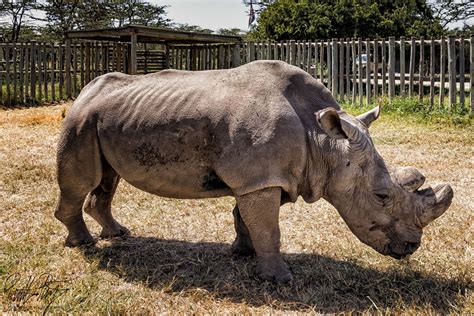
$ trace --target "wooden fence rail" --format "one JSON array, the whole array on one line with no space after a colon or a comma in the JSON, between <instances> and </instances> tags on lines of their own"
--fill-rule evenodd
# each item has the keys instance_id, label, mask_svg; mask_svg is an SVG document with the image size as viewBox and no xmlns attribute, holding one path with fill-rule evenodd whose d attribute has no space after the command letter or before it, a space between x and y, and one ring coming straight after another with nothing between
<instances>
[{"instance_id":1,"label":"wooden fence rail","mask_svg":"<svg viewBox=\"0 0 474 316\"><path fill-rule=\"evenodd\" d=\"M281 60L301 68L326 85L340 102L350 102L361 105L375 103L381 95L392 100L396 96L410 96L426 102L431 109L453 109L457 107L474 113L473 86L474 41L472 36L468 38L415 39L395 38L368 40L359 38L306 41L256 42L243 42L239 45L225 43L217 44L170 45L162 48L142 46L136 52L137 73L141 74L159 71L168 68L198 71L202 70L231 68L256 60ZM89 42L58 44L31 42L25 43L0 43L0 104L6 105L25 104L74 98L86 84L96 77L111 71L130 73L131 52L129 43Z\"/></svg>"}]
</instances>

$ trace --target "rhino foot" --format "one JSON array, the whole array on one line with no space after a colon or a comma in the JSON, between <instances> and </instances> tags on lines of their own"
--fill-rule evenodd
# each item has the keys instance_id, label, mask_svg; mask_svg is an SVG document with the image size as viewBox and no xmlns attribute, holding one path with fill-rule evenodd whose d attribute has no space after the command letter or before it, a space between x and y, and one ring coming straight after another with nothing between
<instances>
[{"instance_id":1,"label":"rhino foot","mask_svg":"<svg viewBox=\"0 0 474 316\"><path fill-rule=\"evenodd\" d=\"M130 231L125 227L116 222L110 227L104 227L101 232L100 237L105 239L110 238L117 237L126 236L130 235Z\"/></svg>"},{"instance_id":2,"label":"rhino foot","mask_svg":"<svg viewBox=\"0 0 474 316\"><path fill-rule=\"evenodd\" d=\"M241 240L237 239L233 242L233 243L231 247L232 254L240 256L254 256L255 254L255 250L252 244L250 243L242 242Z\"/></svg>"},{"instance_id":3,"label":"rhino foot","mask_svg":"<svg viewBox=\"0 0 474 316\"><path fill-rule=\"evenodd\" d=\"M76 247L95 244L95 241L93 237L87 232L80 235L73 235L69 234L66 239L65 244L68 247Z\"/></svg>"},{"instance_id":4,"label":"rhino foot","mask_svg":"<svg viewBox=\"0 0 474 316\"><path fill-rule=\"evenodd\" d=\"M288 283L292 281L293 277L287 265L282 258L273 258L260 258L257 267L257 273L260 278L264 280L272 281L278 283Z\"/></svg>"}]
</instances>

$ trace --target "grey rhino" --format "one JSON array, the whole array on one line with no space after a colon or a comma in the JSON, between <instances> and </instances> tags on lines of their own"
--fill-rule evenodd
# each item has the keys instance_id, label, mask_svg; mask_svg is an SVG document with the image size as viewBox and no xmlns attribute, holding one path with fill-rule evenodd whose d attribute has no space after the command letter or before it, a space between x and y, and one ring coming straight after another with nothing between
<instances>
[{"instance_id":1,"label":"grey rhino","mask_svg":"<svg viewBox=\"0 0 474 316\"><path fill-rule=\"evenodd\" d=\"M232 246L233 253L244 255L257 253L257 272L261 278L285 283L293 278L280 253L279 209L282 204L296 201L299 195L310 204L323 197L336 208L354 234L363 242L382 254L400 258L412 253L419 247L423 228L447 209L453 197L453 190L446 184L418 191L425 178L414 168L389 170L375 149L367 128L379 115L379 107L355 118L342 110L327 88L304 71L279 61L257 61L232 69L195 72L168 70L153 74L135 76L116 73L106 74L95 79L84 88L68 112L64 121L57 152L57 174L60 190L59 200L55 215L68 229L67 246L77 246L95 242L83 221L82 209L104 227L100 235L104 238L127 234L128 230L117 222L111 214L111 202L120 178L140 189L163 197L190 199L235 196L236 205L233 211L237 236Z\"/></svg>"}]
</instances>

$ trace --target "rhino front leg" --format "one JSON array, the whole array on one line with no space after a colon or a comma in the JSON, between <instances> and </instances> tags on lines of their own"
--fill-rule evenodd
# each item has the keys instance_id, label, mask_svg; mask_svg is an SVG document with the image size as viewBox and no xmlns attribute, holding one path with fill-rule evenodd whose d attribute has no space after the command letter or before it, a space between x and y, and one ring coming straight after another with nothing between
<instances>
[{"instance_id":1,"label":"rhino front leg","mask_svg":"<svg viewBox=\"0 0 474 316\"><path fill-rule=\"evenodd\" d=\"M257 268L257 273L262 279L271 280L284 283L292 280L293 278L286 264L283 260L280 253L279 207L280 209L281 192L281 188L268 188L237 197L236 198L240 213L242 219L248 229L252 243L256 251L258 263Z\"/></svg>"},{"instance_id":2,"label":"rhino front leg","mask_svg":"<svg viewBox=\"0 0 474 316\"><path fill-rule=\"evenodd\" d=\"M119 184L120 178L108 163L104 161L103 164L103 173L100 185L90 192L85 202L84 211L98 222L102 227L102 231L100 235L101 238L111 238L129 234L130 233L128 229L121 225L113 218L111 210L111 204L118 185Z\"/></svg>"},{"instance_id":3,"label":"rhino front leg","mask_svg":"<svg viewBox=\"0 0 474 316\"><path fill-rule=\"evenodd\" d=\"M234 222L236 233L236 238L232 245L232 253L237 255L244 256L250 256L255 254L255 250L251 240L250 234L248 229L242 219L238 205L236 205L233 210Z\"/></svg>"}]
</instances>

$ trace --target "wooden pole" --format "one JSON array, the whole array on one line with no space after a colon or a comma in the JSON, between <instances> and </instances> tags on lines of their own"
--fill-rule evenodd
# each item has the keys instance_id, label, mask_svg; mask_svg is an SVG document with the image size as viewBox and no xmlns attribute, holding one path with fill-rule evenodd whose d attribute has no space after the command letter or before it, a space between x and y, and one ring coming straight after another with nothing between
<instances>
[{"instance_id":1,"label":"wooden pole","mask_svg":"<svg viewBox=\"0 0 474 316\"><path fill-rule=\"evenodd\" d=\"M51 44L50 48L51 50L51 67L50 71L51 75L51 98L52 102L55 102L56 95L55 92L55 62L56 64L55 51L54 44Z\"/></svg>"},{"instance_id":2,"label":"wooden pole","mask_svg":"<svg viewBox=\"0 0 474 316\"><path fill-rule=\"evenodd\" d=\"M240 45L241 44L237 43L235 45L234 43L233 50L232 63L232 67L236 67L240 66L241 62L240 51Z\"/></svg>"},{"instance_id":3,"label":"wooden pole","mask_svg":"<svg viewBox=\"0 0 474 316\"><path fill-rule=\"evenodd\" d=\"M464 46L465 42L464 37L461 36L460 40L459 59L460 84L460 100L459 98L460 105L460 109L463 110L465 106L465 54L464 56L465 52Z\"/></svg>"},{"instance_id":4,"label":"wooden pole","mask_svg":"<svg viewBox=\"0 0 474 316\"><path fill-rule=\"evenodd\" d=\"M390 102L392 101L395 95L395 37L389 37L389 98Z\"/></svg>"},{"instance_id":5,"label":"wooden pole","mask_svg":"<svg viewBox=\"0 0 474 316\"><path fill-rule=\"evenodd\" d=\"M31 40L30 45L30 98L33 100L37 99L36 98L36 48L36 42Z\"/></svg>"},{"instance_id":6,"label":"wooden pole","mask_svg":"<svg viewBox=\"0 0 474 316\"><path fill-rule=\"evenodd\" d=\"M449 97L448 104L450 111L455 106L456 100L456 76L455 72L456 70L455 65L456 67L455 60L455 40L454 36L449 36L448 39L448 67L449 89Z\"/></svg>"},{"instance_id":7,"label":"wooden pole","mask_svg":"<svg viewBox=\"0 0 474 316\"><path fill-rule=\"evenodd\" d=\"M414 85L414 79L415 59L415 51L416 47L415 40L413 37L411 40L410 55L409 74L409 96L410 98L413 97Z\"/></svg>"},{"instance_id":8,"label":"wooden pole","mask_svg":"<svg viewBox=\"0 0 474 316\"><path fill-rule=\"evenodd\" d=\"M378 94L378 90L379 88L378 81L379 57L379 53L378 55L379 47L378 40L376 37L374 40L374 97L376 100L377 102Z\"/></svg>"},{"instance_id":9,"label":"wooden pole","mask_svg":"<svg viewBox=\"0 0 474 316\"><path fill-rule=\"evenodd\" d=\"M366 72L366 105L369 105L371 102L371 62L370 64L371 48L370 39L366 39L366 53L367 57Z\"/></svg>"},{"instance_id":10,"label":"wooden pole","mask_svg":"<svg viewBox=\"0 0 474 316\"><path fill-rule=\"evenodd\" d=\"M90 74L91 58L90 42L86 42L85 45L85 84L87 84L90 82L91 78ZM120 53L120 50L119 51Z\"/></svg>"},{"instance_id":11,"label":"wooden pole","mask_svg":"<svg viewBox=\"0 0 474 316\"><path fill-rule=\"evenodd\" d=\"M423 35L420 39L420 53L419 72L419 98L420 102L422 102L424 94L424 55L425 45L424 38Z\"/></svg>"},{"instance_id":12,"label":"wooden pole","mask_svg":"<svg viewBox=\"0 0 474 316\"><path fill-rule=\"evenodd\" d=\"M65 68L66 74L65 72L66 86L66 94L68 99L72 98L71 83L71 41L70 39L66 39L65 44L65 55L66 53L65 60Z\"/></svg>"},{"instance_id":13,"label":"wooden pole","mask_svg":"<svg viewBox=\"0 0 474 316\"><path fill-rule=\"evenodd\" d=\"M434 106L434 91L435 71L435 42L434 38L431 38L430 45L430 110L432 110Z\"/></svg>"},{"instance_id":14,"label":"wooden pole","mask_svg":"<svg viewBox=\"0 0 474 316\"><path fill-rule=\"evenodd\" d=\"M344 50L343 39L339 39L339 57L338 61L339 65L339 74L338 72L339 78L339 88L340 102L343 103L345 98L344 91Z\"/></svg>"},{"instance_id":15,"label":"wooden pole","mask_svg":"<svg viewBox=\"0 0 474 316\"><path fill-rule=\"evenodd\" d=\"M382 39L382 44L381 42L382 47L381 51L382 55L382 94L383 97L385 95L387 90L386 87L386 79L387 71L386 52L386 44L385 39Z\"/></svg>"},{"instance_id":16,"label":"wooden pole","mask_svg":"<svg viewBox=\"0 0 474 316\"><path fill-rule=\"evenodd\" d=\"M324 41L321 41L320 60L319 67L320 73L320 80L324 85L324 69L323 69L325 64L324 55Z\"/></svg>"},{"instance_id":17,"label":"wooden pole","mask_svg":"<svg viewBox=\"0 0 474 316\"><path fill-rule=\"evenodd\" d=\"M327 52L327 74L328 72L327 86L329 90L332 90L332 57L331 46L331 42L329 39L326 44L327 44L327 48L326 46Z\"/></svg>"},{"instance_id":18,"label":"wooden pole","mask_svg":"<svg viewBox=\"0 0 474 316\"><path fill-rule=\"evenodd\" d=\"M438 107L439 109L443 108L444 104L445 84L445 78L446 64L445 60L446 54L446 44L445 37L441 37L440 47L440 85L439 98Z\"/></svg>"},{"instance_id":19,"label":"wooden pole","mask_svg":"<svg viewBox=\"0 0 474 316\"><path fill-rule=\"evenodd\" d=\"M470 42L470 118L474 117L474 35L472 34L471 33Z\"/></svg>"},{"instance_id":20,"label":"wooden pole","mask_svg":"<svg viewBox=\"0 0 474 316\"><path fill-rule=\"evenodd\" d=\"M346 48L346 63L345 67L346 87L346 93L348 100L349 103L350 101L351 94L350 85L350 68L351 70L350 63L350 55L351 51L350 44L350 38L346 38L345 44Z\"/></svg>"},{"instance_id":21,"label":"wooden pole","mask_svg":"<svg viewBox=\"0 0 474 316\"><path fill-rule=\"evenodd\" d=\"M24 47L23 43L20 43L20 49L19 47L20 56L19 75L20 96L20 102L23 103L24 103L25 100L24 95ZM1 83L1 78L0 80L0 87L2 86ZM0 104L1 102L1 97L0 99ZM0 76L1 77L1 73Z\"/></svg>"},{"instance_id":22,"label":"wooden pole","mask_svg":"<svg viewBox=\"0 0 474 316\"><path fill-rule=\"evenodd\" d=\"M13 43L12 46L12 50L13 70L13 104L16 104L17 100L18 89L17 78L17 64L16 59L17 51L17 47L16 43Z\"/></svg>"},{"instance_id":23,"label":"wooden pole","mask_svg":"<svg viewBox=\"0 0 474 316\"><path fill-rule=\"evenodd\" d=\"M362 58L361 59L362 53L362 39L360 38L358 38L358 58L359 62L358 81L359 103L359 106L362 107L363 103L363 85Z\"/></svg>"},{"instance_id":24,"label":"wooden pole","mask_svg":"<svg viewBox=\"0 0 474 316\"><path fill-rule=\"evenodd\" d=\"M400 95L403 96L405 95L405 37L403 36L401 37L400 38Z\"/></svg>"},{"instance_id":25,"label":"wooden pole","mask_svg":"<svg viewBox=\"0 0 474 316\"><path fill-rule=\"evenodd\" d=\"M332 93L337 99L338 93L338 66L337 68L338 56L337 41L338 40L333 38L332 41L331 45L332 59Z\"/></svg>"},{"instance_id":26,"label":"wooden pole","mask_svg":"<svg viewBox=\"0 0 474 316\"><path fill-rule=\"evenodd\" d=\"M130 56L130 63L131 67L130 71L132 75L136 75L137 73L137 35L136 33L132 33L131 36L130 49L131 47Z\"/></svg>"},{"instance_id":27,"label":"wooden pole","mask_svg":"<svg viewBox=\"0 0 474 316\"><path fill-rule=\"evenodd\" d=\"M351 42L352 58L352 105L355 105L356 101L356 87L357 89L356 74L357 67L356 64L356 49L355 40L353 37Z\"/></svg>"},{"instance_id":28,"label":"wooden pole","mask_svg":"<svg viewBox=\"0 0 474 316\"><path fill-rule=\"evenodd\" d=\"M6 103L9 107L11 104L11 85L10 66L10 44L7 42L5 45L5 49L4 56L5 60L6 76ZM0 86L1 90L2 89L4 87Z\"/></svg>"},{"instance_id":29,"label":"wooden pole","mask_svg":"<svg viewBox=\"0 0 474 316\"><path fill-rule=\"evenodd\" d=\"M318 79L318 69L319 51L318 43L319 42L315 41L314 46L314 74L313 74L315 79Z\"/></svg>"},{"instance_id":30,"label":"wooden pole","mask_svg":"<svg viewBox=\"0 0 474 316\"><path fill-rule=\"evenodd\" d=\"M290 45L289 49L290 53L290 64L292 65L296 65L296 44L295 40L290 40Z\"/></svg>"}]
</instances>

